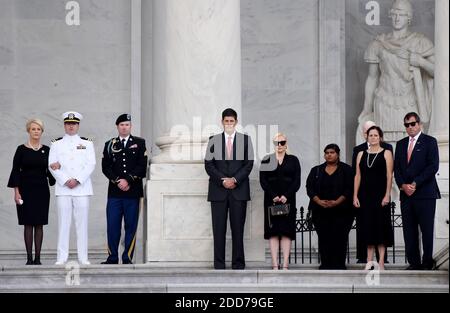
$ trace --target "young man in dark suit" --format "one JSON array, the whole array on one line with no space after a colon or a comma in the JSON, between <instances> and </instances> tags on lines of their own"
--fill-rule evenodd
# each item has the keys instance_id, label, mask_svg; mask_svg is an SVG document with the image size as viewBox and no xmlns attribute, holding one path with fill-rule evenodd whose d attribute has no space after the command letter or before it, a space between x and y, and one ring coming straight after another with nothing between
<instances>
[{"instance_id":1,"label":"young man in dark suit","mask_svg":"<svg viewBox=\"0 0 450 313\"><path fill-rule=\"evenodd\" d=\"M400 195L403 230L407 258L409 265L408 270L416 270L420 269L431 270L434 266L434 262L432 258L434 233L434 222L436 203L436 199L440 199L440 193L435 176L439 169L439 153L437 141L434 137L422 133L420 118L417 113L411 112L406 115L404 119L404 125L409 136L397 142L395 154L394 169L395 179L398 186L401 191ZM419 245L419 227L422 234L423 255L421 260Z\"/></svg>"},{"instance_id":2,"label":"young man in dark suit","mask_svg":"<svg viewBox=\"0 0 450 313\"><path fill-rule=\"evenodd\" d=\"M228 210L229 210L232 239L232 269L245 269L244 247L243 240L247 201L250 200L249 175L253 167L253 150L251 138L244 134L236 132L237 114L233 109L228 108L222 112L222 124L224 129L223 133L210 137L205 157L205 169L210 178L209 180L208 199L211 203L212 223L214 242L214 269L225 269L225 250Z\"/></svg>"},{"instance_id":3,"label":"young man in dark suit","mask_svg":"<svg viewBox=\"0 0 450 313\"><path fill-rule=\"evenodd\" d=\"M364 243L363 237L361 237L359 217L359 210L356 210L356 246L356 250L357 263L367 263L367 247ZM362 151L368 150L369 146L367 139L367 132L369 128L376 125L373 121L367 121L363 124L362 129L363 136L366 141L359 145L353 148L352 163L352 167L355 174L356 172L356 161L358 153ZM393 148L391 144L382 141L380 144L381 147L390 151L393 153ZM385 253L384 263L388 263L387 250ZM379 258L378 249L375 248L377 261Z\"/></svg>"}]
</instances>

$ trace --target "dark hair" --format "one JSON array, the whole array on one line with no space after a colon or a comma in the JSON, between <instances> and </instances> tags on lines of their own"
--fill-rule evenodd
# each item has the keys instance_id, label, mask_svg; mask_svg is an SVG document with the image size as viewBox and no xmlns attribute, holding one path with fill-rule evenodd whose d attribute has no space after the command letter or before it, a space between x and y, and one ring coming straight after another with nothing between
<instances>
[{"instance_id":1,"label":"dark hair","mask_svg":"<svg viewBox=\"0 0 450 313\"><path fill-rule=\"evenodd\" d=\"M230 108L225 109L222 113L222 120L226 118L224 117L234 117L235 120L237 120L237 112L234 110Z\"/></svg>"},{"instance_id":2,"label":"dark hair","mask_svg":"<svg viewBox=\"0 0 450 313\"><path fill-rule=\"evenodd\" d=\"M405 122L411 118L413 117L417 120L415 121L419 123L421 122L419 115L415 112L409 112L411 113L407 113L404 118L404 122Z\"/></svg>"},{"instance_id":3,"label":"dark hair","mask_svg":"<svg viewBox=\"0 0 450 313\"><path fill-rule=\"evenodd\" d=\"M381 140L383 137L383 133L382 129L378 126L373 126L371 127L367 130L367 135L369 135L370 131L373 130L377 130L378 133Z\"/></svg>"},{"instance_id":4,"label":"dark hair","mask_svg":"<svg viewBox=\"0 0 450 313\"><path fill-rule=\"evenodd\" d=\"M332 149L333 150L339 155L340 155L340 149L338 145L333 143L329 144L324 148L324 152L325 154L326 150Z\"/></svg>"}]
</instances>

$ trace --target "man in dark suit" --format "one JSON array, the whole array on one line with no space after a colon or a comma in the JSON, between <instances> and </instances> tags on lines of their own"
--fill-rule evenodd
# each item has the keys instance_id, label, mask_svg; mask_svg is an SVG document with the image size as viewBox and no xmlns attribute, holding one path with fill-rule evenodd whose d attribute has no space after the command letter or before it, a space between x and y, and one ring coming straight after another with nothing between
<instances>
[{"instance_id":1,"label":"man in dark suit","mask_svg":"<svg viewBox=\"0 0 450 313\"><path fill-rule=\"evenodd\" d=\"M397 142L395 154L394 169L395 179L400 191L401 208L406 255L409 265L408 269L413 270L423 269L430 270L434 268L434 262L432 258L434 233L434 222L436 203L436 199L440 199L440 193L435 176L439 169L439 153L437 141L434 137L422 133L420 118L417 113L411 112L406 115L404 119L404 125L409 136ZM419 245L419 226L422 236L423 256L421 261Z\"/></svg>"},{"instance_id":2,"label":"man in dark suit","mask_svg":"<svg viewBox=\"0 0 450 313\"><path fill-rule=\"evenodd\" d=\"M357 263L367 263L367 247L364 243L359 226L360 226L359 217L359 210L356 210L355 216L356 218L356 250ZM352 161L352 168L356 174L356 161L358 153L362 151L368 150L369 146L367 139L367 132L370 127L377 125L372 121L366 121L362 126L362 133L365 140L361 145L355 146L353 150ZM381 147L392 152L393 154L393 148L391 144L382 141L380 144ZM388 263L387 249L386 251L384 259L384 263ZM378 249L375 248L377 261L379 258Z\"/></svg>"},{"instance_id":3,"label":"man in dark suit","mask_svg":"<svg viewBox=\"0 0 450 313\"><path fill-rule=\"evenodd\" d=\"M214 269L225 269L225 249L228 212L229 211L232 236L232 269L245 269L245 261L243 240L247 201L250 200L249 175L253 167L254 160L251 138L244 134L236 132L237 114L233 109L228 108L222 112L222 124L224 128L224 132L211 137L208 144L205 159L205 169L210 178L209 180L208 199L211 203L212 223L214 242Z\"/></svg>"},{"instance_id":4,"label":"man in dark suit","mask_svg":"<svg viewBox=\"0 0 450 313\"><path fill-rule=\"evenodd\" d=\"M133 255L136 242L136 234L138 223L140 198L143 197L143 186L142 179L146 177L147 161L147 153L145 139L131 135L131 116L128 114L122 114L117 118L116 123L119 135L107 141L104 146L102 164L102 171L109 181L107 207L107 227L108 249L109 256L103 264L118 264L119 259L118 250L121 235L122 223L122 219L124 219L125 227L125 248L122 255L122 264L132 264Z\"/></svg>"}]
</instances>

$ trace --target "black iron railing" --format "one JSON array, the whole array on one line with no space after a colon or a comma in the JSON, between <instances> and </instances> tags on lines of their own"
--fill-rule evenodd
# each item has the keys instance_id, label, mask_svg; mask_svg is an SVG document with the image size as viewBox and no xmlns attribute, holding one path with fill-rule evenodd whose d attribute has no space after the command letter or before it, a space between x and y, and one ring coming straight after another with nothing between
<instances>
[{"instance_id":1,"label":"black iron railing","mask_svg":"<svg viewBox=\"0 0 450 313\"><path fill-rule=\"evenodd\" d=\"M305 214L305 208L301 206L297 213L296 226L296 230L297 234L296 239L294 242L294 254L289 257L289 262L297 264L300 258L300 263L303 264L307 263L312 264L313 258L313 251L312 242L313 234L315 231L314 226L309 218L310 214ZM396 246L396 234L395 229L403 227L401 214L395 214L396 206L395 202L390 202L391 212L391 218L392 228L394 232L394 239L392 247L388 248L388 252L391 254L392 262L396 264L396 255L397 251ZM350 232L356 232L356 220L355 218ZM350 262L350 249L347 243L347 262ZM320 256L317 252L317 258L319 264L320 262ZM279 258L281 263L281 252L280 250ZM298 247L297 241L300 241L300 247ZM309 244L305 248L305 243ZM405 257L405 264L406 262L406 255Z\"/></svg>"}]
</instances>

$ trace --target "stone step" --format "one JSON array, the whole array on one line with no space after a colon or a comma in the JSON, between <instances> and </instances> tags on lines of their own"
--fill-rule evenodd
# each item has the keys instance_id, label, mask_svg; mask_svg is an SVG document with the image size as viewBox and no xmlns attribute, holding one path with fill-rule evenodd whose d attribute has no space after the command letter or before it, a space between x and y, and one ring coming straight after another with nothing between
<instances>
[{"instance_id":1,"label":"stone step","mask_svg":"<svg viewBox=\"0 0 450 313\"><path fill-rule=\"evenodd\" d=\"M20 267L8 266L3 266L0 275L0 289L16 288L20 289L24 286L39 286L39 288L64 288L73 283L79 281L80 285L89 288L99 286L114 288L118 286L157 286L161 284L165 286L179 286L181 292L185 286L195 285L202 289L204 284L209 285L214 284L233 287L242 286L246 288L251 285L257 289L270 285L274 289L279 285L297 286L301 289L310 286L326 286L332 290L334 288L375 285L381 288L398 288L402 286L407 289L418 286L439 286L448 290L448 271L408 271L388 268L384 272L357 270L334 270L294 269L283 271L252 269L238 271L232 270L214 271L216 270L189 268L157 268L147 265L91 265L89 266L82 266L78 269L66 269L62 266L24 266Z\"/></svg>"},{"instance_id":2,"label":"stone step","mask_svg":"<svg viewBox=\"0 0 450 313\"><path fill-rule=\"evenodd\" d=\"M222 293L238 293L242 294L249 293L355 293L449 293L448 285L404 285L400 284L375 286L343 284L332 285L328 284L129 284L99 285L82 285L77 286L67 286L61 287L36 285L16 286L18 285L0 287L0 293L59 293L147 293Z\"/></svg>"},{"instance_id":3,"label":"stone step","mask_svg":"<svg viewBox=\"0 0 450 313\"><path fill-rule=\"evenodd\" d=\"M372 286L362 285L340 284L336 285L324 284L242 284L238 285L228 284L191 284L177 285L168 285L167 289L169 293L257 293L370 293L385 293L389 292L402 293L449 293L449 286L437 285L402 285Z\"/></svg>"}]
</instances>

